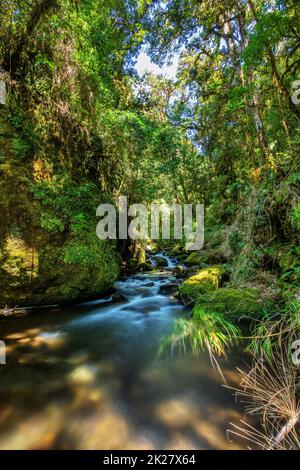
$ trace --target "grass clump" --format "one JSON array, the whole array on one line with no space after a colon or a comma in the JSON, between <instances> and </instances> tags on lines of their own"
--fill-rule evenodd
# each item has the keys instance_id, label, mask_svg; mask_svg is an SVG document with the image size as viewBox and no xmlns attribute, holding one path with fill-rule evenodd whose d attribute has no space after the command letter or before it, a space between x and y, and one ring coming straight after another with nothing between
<instances>
[{"instance_id":1,"label":"grass clump","mask_svg":"<svg viewBox=\"0 0 300 470\"><path fill-rule=\"evenodd\" d=\"M225 354L227 348L235 342L241 334L239 328L230 321L226 319L219 312L210 312L202 311L200 315L199 309L192 319L180 319L176 322L174 331L172 335L166 338L164 346L172 344L172 348L178 348L185 353L188 348L195 354L199 353L206 350L212 355L220 356Z\"/></svg>"}]
</instances>

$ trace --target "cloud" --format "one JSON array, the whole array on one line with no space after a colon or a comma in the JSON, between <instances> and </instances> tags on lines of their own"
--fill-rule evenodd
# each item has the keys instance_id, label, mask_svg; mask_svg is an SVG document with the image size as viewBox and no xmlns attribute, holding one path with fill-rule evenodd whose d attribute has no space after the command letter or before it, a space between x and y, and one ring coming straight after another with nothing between
<instances>
[{"instance_id":1,"label":"cloud","mask_svg":"<svg viewBox=\"0 0 300 470\"><path fill-rule=\"evenodd\" d=\"M142 76L145 72L150 72L156 75L162 75L166 77L166 78L175 79L178 67L179 58L175 55L172 62L170 65L165 65L161 67L153 63L145 52L141 52L137 58L137 62L135 67L139 76Z\"/></svg>"}]
</instances>

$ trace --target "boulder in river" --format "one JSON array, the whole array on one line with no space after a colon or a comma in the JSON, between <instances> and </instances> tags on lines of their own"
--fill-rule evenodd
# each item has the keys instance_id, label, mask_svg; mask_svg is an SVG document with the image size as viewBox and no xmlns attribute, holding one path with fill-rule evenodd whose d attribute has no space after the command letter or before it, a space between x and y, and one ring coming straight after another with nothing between
<instances>
[{"instance_id":1,"label":"boulder in river","mask_svg":"<svg viewBox=\"0 0 300 470\"><path fill-rule=\"evenodd\" d=\"M139 271L151 271L153 268L151 264L146 262L144 263L140 263L138 266Z\"/></svg>"},{"instance_id":2,"label":"boulder in river","mask_svg":"<svg viewBox=\"0 0 300 470\"><path fill-rule=\"evenodd\" d=\"M207 292L212 291L216 289L220 286L222 281L227 274L227 270L225 265L215 265L201 270L196 274L186 280L181 286L179 290L180 296L184 303L188 303L195 302L199 297Z\"/></svg>"},{"instance_id":3,"label":"boulder in river","mask_svg":"<svg viewBox=\"0 0 300 470\"><path fill-rule=\"evenodd\" d=\"M176 266L173 270L173 275L179 278L183 277L184 275L185 270L183 266L180 265Z\"/></svg>"},{"instance_id":4,"label":"boulder in river","mask_svg":"<svg viewBox=\"0 0 300 470\"><path fill-rule=\"evenodd\" d=\"M174 295L178 290L178 285L175 283L170 283L168 284L162 285L159 290L159 293L165 295Z\"/></svg>"},{"instance_id":5,"label":"boulder in river","mask_svg":"<svg viewBox=\"0 0 300 470\"><path fill-rule=\"evenodd\" d=\"M155 285L156 284L152 281L148 282L143 285L146 287L154 287Z\"/></svg>"},{"instance_id":6,"label":"boulder in river","mask_svg":"<svg viewBox=\"0 0 300 470\"><path fill-rule=\"evenodd\" d=\"M154 260L157 266L157 267L162 268L166 267L168 266L168 262L167 259L161 256L155 256Z\"/></svg>"},{"instance_id":7,"label":"boulder in river","mask_svg":"<svg viewBox=\"0 0 300 470\"><path fill-rule=\"evenodd\" d=\"M112 295L112 301L118 303L124 302L128 300L127 299L124 295L119 292L117 292Z\"/></svg>"}]
</instances>

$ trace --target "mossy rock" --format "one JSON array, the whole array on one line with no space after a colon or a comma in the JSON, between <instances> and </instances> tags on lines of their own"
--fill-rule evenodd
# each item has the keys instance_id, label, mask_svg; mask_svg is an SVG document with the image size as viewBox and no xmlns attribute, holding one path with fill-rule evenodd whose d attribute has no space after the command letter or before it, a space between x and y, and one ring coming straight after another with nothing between
<instances>
[{"instance_id":1,"label":"mossy rock","mask_svg":"<svg viewBox=\"0 0 300 470\"><path fill-rule=\"evenodd\" d=\"M128 262L128 264L127 264L129 268L133 269L137 269L139 264L138 260L134 258L131 258Z\"/></svg>"},{"instance_id":2,"label":"mossy rock","mask_svg":"<svg viewBox=\"0 0 300 470\"><path fill-rule=\"evenodd\" d=\"M140 263L138 266L139 271L151 271L153 268L151 264L146 262L147 263Z\"/></svg>"},{"instance_id":3,"label":"mossy rock","mask_svg":"<svg viewBox=\"0 0 300 470\"><path fill-rule=\"evenodd\" d=\"M184 303L189 303L195 301L202 295L206 293L214 290L218 288L228 272L226 265L216 265L201 270L196 274L186 280L181 286L179 290L180 296Z\"/></svg>"},{"instance_id":4,"label":"mossy rock","mask_svg":"<svg viewBox=\"0 0 300 470\"><path fill-rule=\"evenodd\" d=\"M50 243L38 250L26 245L20 237L6 245L5 256L5 262L0 270L1 279L0 306L21 306L36 305L63 304L99 295L111 287L118 277L119 273L119 259L115 247L87 234L85 239L81 242L73 241L64 243L60 246L52 245ZM34 269L32 265L32 259L34 263Z\"/></svg>"},{"instance_id":5,"label":"mossy rock","mask_svg":"<svg viewBox=\"0 0 300 470\"><path fill-rule=\"evenodd\" d=\"M207 250L209 251L195 251L190 254L184 261L184 264L189 267L190 266L200 265L204 263L208 265L214 265L220 263L222 263L226 261L225 257L217 251L211 250Z\"/></svg>"},{"instance_id":6,"label":"mossy rock","mask_svg":"<svg viewBox=\"0 0 300 470\"><path fill-rule=\"evenodd\" d=\"M126 271L129 275L137 273L139 270L139 264L137 260L133 258L131 258L127 263L126 267Z\"/></svg>"},{"instance_id":7,"label":"mossy rock","mask_svg":"<svg viewBox=\"0 0 300 470\"><path fill-rule=\"evenodd\" d=\"M198 266L192 266L185 269L184 274L184 278L187 279L197 274L200 270L210 268L208 267L212 267L211 266L204 264L206 263L202 263Z\"/></svg>"},{"instance_id":8,"label":"mossy rock","mask_svg":"<svg viewBox=\"0 0 300 470\"><path fill-rule=\"evenodd\" d=\"M173 275L176 277L180 278L184 277L185 272L184 268L180 265L177 266L176 265L174 269L173 267Z\"/></svg>"},{"instance_id":9,"label":"mossy rock","mask_svg":"<svg viewBox=\"0 0 300 470\"><path fill-rule=\"evenodd\" d=\"M168 265L168 261L163 257L159 256L155 256L155 258L154 259L157 266L157 267L161 268L169 266Z\"/></svg>"},{"instance_id":10,"label":"mossy rock","mask_svg":"<svg viewBox=\"0 0 300 470\"><path fill-rule=\"evenodd\" d=\"M197 302L193 310L192 316L201 315L201 312L212 312L221 313L227 316L239 319L243 317L260 318L263 314L264 310L271 307L271 302L261 296L260 292L256 289L248 288L237 289L229 288L220 288L212 292L208 292L198 298Z\"/></svg>"}]
</instances>

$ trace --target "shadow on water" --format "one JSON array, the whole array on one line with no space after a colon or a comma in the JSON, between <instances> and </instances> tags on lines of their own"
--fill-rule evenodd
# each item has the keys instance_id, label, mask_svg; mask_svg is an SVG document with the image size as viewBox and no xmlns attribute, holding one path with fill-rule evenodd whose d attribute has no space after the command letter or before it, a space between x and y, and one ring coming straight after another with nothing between
<instances>
[{"instance_id":1,"label":"shadow on water","mask_svg":"<svg viewBox=\"0 0 300 470\"><path fill-rule=\"evenodd\" d=\"M238 422L243 416L243 410L235 401L232 393L222 387L219 375L212 367L206 354L199 357L171 355L167 352L159 358L157 354L161 338L170 332L175 319L183 314L181 305L173 298L159 293L160 286L170 281L170 275L160 273L135 276L118 282L116 286L119 292L128 299L117 303L104 299L62 309L58 308L36 311L30 317L2 325L0 336L7 344L7 366L0 366L0 448L5 449L218 449L245 448L245 443L236 441L232 443L227 440L226 431L229 421ZM234 366L242 364L237 351L232 353L229 359L221 361L224 373L231 384L236 385L237 377Z\"/></svg>"}]
</instances>

